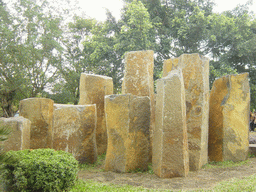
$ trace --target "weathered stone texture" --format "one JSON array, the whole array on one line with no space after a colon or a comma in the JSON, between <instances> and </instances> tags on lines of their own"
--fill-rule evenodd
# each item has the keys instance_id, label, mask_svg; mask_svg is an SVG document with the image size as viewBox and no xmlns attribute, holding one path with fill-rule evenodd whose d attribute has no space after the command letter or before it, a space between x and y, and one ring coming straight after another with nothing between
<instances>
[{"instance_id":1,"label":"weathered stone texture","mask_svg":"<svg viewBox=\"0 0 256 192\"><path fill-rule=\"evenodd\" d=\"M208 159L208 128L209 106L209 59L198 54L183 54L178 58L168 61L173 63L171 70L177 69L181 67L183 75L185 89L186 109L187 128L188 134L189 158L190 170L194 171L200 169L203 165L207 163ZM165 75L169 72L166 67Z\"/></svg>"},{"instance_id":2,"label":"weathered stone texture","mask_svg":"<svg viewBox=\"0 0 256 192\"><path fill-rule=\"evenodd\" d=\"M96 132L96 136L97 150L99 155L105 153L107 148L107 135L106 124L104 108L104 96L113 94L113 82L112 78L104 76L87 74L83 73L82 72L80 79L80 96L79 105L96 104L97 110L97 119Z\"/></svg>"},{"instance_id":3,"label":"weathered stone texture","mask_svg":"<svg viewBox=\"0 0 256 192\"><path fill-rule=\"evenodd\" d=\"M188 139L187 138L186 115L185 96L185 92L183 78L181 70L174 70L168 74L168 76L157 81L157 87L156 110L156 129L154 130L153 141L153 154L152 158L153 166L154 173L160 177L168 178L173 177L187 176L189 171Z\"/></svg>"},{"instance_id":4,"label":"weathered stone texture","mask_svg":"<svg viewBox=\"0 0 256 192\"><path fill-rule=\"evenodd\" d=\"M0 118L0 124L9 128L11 132L8 136L8 139L3 142L3 150L6 151L15 150L13 151L28 149L30 148L30 128L31 124L30 120L27 119L22 117L12 117L10 118Z\"/></svg>"},{"instance_id":5,"label":"weathered stone texture","mask_svg":"<svg viewBox=\"0 0 256 192\"><path fill-rule=\"evenodd\" d=\"M81 163L94 163L97 159L97 151L95 134L96 130L96 104L90 105L72 105L54 104L54 119L53 128L54 126L53 148L57 150L61 150L66 151L72 153L75 158Z\"/></svg>"},{"instance_id":6,"label":"weathered stone texture","mask_svg":"<svg viewBox=\"0 0 256 192\"><path fill-rule=\"evenodd\" d=\"M154 56L153 58L154 53L151 49L147 51L139 51L129 52L125 54L125 72L123 81L122 86L122 94L125 94L130 93L134 95L141 96L148 96L150 99L151 107L150 128L150 137L152 141L153 132L155 124L155 113L154 90L153 72L154 66ZM150 149L150 154L152 153L152 149ZM151 144L152 146L152 142L151 140Z\"/></svg>"},{"instance_id":7,"label":"weathered stone texture","mask_svg":"<svg viewBox=\"0 0 256 192\"><path fill-rule=\"evenodd\" d=\"M249 123L250 95L250 91L248 77L248 73L245 73L237 75L229 75L218 79L214 81L211 92L210 97L209 127L209 161L224 161L228 160L237 161L241 161L247 159L249 146L249 134L248 129Z\"/></svg>"},{"instance_id":8,"label":"weathered stone texture","mask_svg":"<svg viewBox=\"0 0 256 192\"><path fill-rule=\"evenodd\" d=\"M108 134L108 145L105 164L105 170L108 171L123 172L127 172L138 169L145 170L147 169L147 163L149 159L149 138L150 116L150 101L148 97L144 97L134 96L130 94L124 95L115 95L105 96L105 106L106 118Z\"/></svg>"},{"instance_id":9,"label":"weathered stone texture","mask_svg":"<svg viewBox=\"0 0 256 192\"><path fill-rule=\"evenodd\" d=\"M171 59L165 60L163 64L163 77L166 77L171 70L176 69L177 69L179 59L177 58L173 58Z\"/></svg>"},{"instance_id":10,"label":"weathered stone texture","mask_svg":"<svg viewBox=\"0 0 256 192\"><path fill-rule=\"evenodd\" d=\"M53 114L53 100L45 98L28 98L30 99L25 99L20 101L20 106L19 110L20 112L20 116L22 116L30 120L31 122L30 148L32 149L45 148L52 148L52 140L53 134L52 130Z\"/></svg>"}]
</instances>

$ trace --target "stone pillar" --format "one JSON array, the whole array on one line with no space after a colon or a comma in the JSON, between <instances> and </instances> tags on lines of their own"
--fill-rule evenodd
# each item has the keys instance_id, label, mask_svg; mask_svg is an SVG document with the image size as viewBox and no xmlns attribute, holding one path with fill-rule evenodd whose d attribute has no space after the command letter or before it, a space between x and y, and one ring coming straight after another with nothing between
<instances>
[{"instance_id":1,"label":"stone pillar","mask_svg":"<svg viewBox=\"0 0 256 192\"><path fill-rule=\"evenodd\" d=\"M90 105L74 105L54 104L54 121L53 123L54 127L53 148L57 150L62 150L73 154L74 157L81 163L94 163L97 159L97 152L95 132L96 132L96 104Z\"/></svg>"},{"instance_id":2,"label":"stone pillar","mask_svg":"<svg viewBox=\"0 0 256 192\"><path fill-rule=\"evenodd\" d=\"M80 96L79 105L96 104L97 112L96 136L97 150L99 155L106 153L107 145L107 135L106 124L104 108L104 96L113 94L113 82L112 78L104 76L87 74L83 73L82 72L80 79Z\"/></svg>"},{"instance_id":3,"label":"stone pillar","mask_svg":"<svg viewBox=\"0 0 256 192\"><path fill-rule=\"evenodd\" d=\"M172 59L164 60L163 67L163 73L162 77L166 77L171 70L177 69L179 58L172 58L174 59L170 58Z\"/></svg>"},{"instance_id":4,"label":"stone pillar","mask_svg":"<svg viewBox=\"0 0 256 192\"><path fill-rule=\"evenodd\" d=\"M139 51L129 52L125 54L125 72L123 81L122 86L122 94L125 94L130 93L134 95L141 96L148 96L150 99L151 106L150 129L150 136L151 140L150 145L151 147L150 152L150 157L152 153L152 140L153 132L155 125L155 118L154 85L153 77L154 61L154 56L153 58L154 53L151 49L147 51ZM151 161L151 157L150 158L150 162Z\"/></svg>"},{"instance_id":5,"label":"stone pillar","mask_svg":"<svg viewBox=\"0 0 256 192\"><path fill-rule=\"evenodd\" d=\"M248 78L248 73L244 73L237 75L229 75L218 79L214 81L211 92L210 97L209 129L209 161L225 161L229 160L236 161L242 161L248 158L249 140L249 124L250 102L250 90Z\"/></svg>"},{"instance_id":6,"label":"stone pillar","mask_svg":"<svg viewBox=\"0 0 256 192\"><path fill-rule=\"evenodd\" d=\"M183 75L185 89L186 109L187 129L188 133L188 137L189 157L190 170L193 171L199 170L202 166L208 162L208 129L209 107L209 59L198 54L183 54L178 59L174 59L171 61L175 64L172 66L172 70L176 68L181 68ZM178 62L178 64L175 63Z\"/></svg>"},{"instance_id":7,"label":"stone pillar","mask_svg":"<svg viewBox=\"0 0 256 192\"><path fill-rule=\"evenodd\" d=\"M22 116L30 120L31 122L30 148L32 149L45 148L52 148L52 140L53 134L52 130L53 114L53 100L45 98L29 98L20 101L19 112L20 110L20 116Z\"/></svg>"},{"instance_id":8,"label":"stone pillar","mask_svg":"<svg viewBox=\"0 0 256 192\"><path fill-rule=\"evenodd\" d=\"M188 175L189 169L188 141L187 136L186 117L185 94L184 84L183 80L183 76L180 69L171 71L166 77L158 80L157 83L156 113L156 128L154 132L153 139L153 154L152 159L154 172L157 176L165 178L178 177L183 177Z\"/></svg>"},{"instance_id":9,"label":"stone pillar","mask_svg":"<svg viewBox=\"0 0 256 192\"><path fill-rule=\"evenodd\" d=\"M0 118L0 126L5 126L9 128L11 132L8 136L8 139L4 141L3 142L3 150L6 151L14 150L15 151L27 149L31 148L30 147L30 128L31 124L30 120L27 119L22 117L13 117L9 118Z\"/></svg>"},{"instance_id":10,"label":"stone pillar","mask_svg":"<svg viewBox=\"0 0 256 192\"><path fill-rule=\"evenodd\" d=\"M143 170L147 170L149 157L149 138L150 116L150 101L148 97L134 96L130 94L124 95L115 95L105 96L105 106L106 118L108 134L108 145L105 164L105 170L108 171L123 172L127 172L138 169Z\"/></svg>"}]
</instances>

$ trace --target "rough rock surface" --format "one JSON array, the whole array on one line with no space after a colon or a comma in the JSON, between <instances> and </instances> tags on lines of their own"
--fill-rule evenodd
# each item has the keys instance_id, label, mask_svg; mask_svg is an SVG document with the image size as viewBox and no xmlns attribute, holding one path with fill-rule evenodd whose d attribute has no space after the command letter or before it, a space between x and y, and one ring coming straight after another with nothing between
<instances>
[{"instance_id":1,"label":"rough rock surface","mask_svg":"<svg viewBox=\"0 0 256 192\"><path fill-rule=\"evenodd\" d=\"M256 144L256 136L254 135L249 135L249 144Z\"/></svg>"},{"instance_id":2,"label":"rough rock surface","mask_svg":"<svg viewBox=\"0 0 256 192\"><path fill-rule=\"evenodd\" d=\"M249 124L250 94L250 90L248 78L248 73L245 73L237 75L229 75L218 79L214 81L211 92L210 97L210 104L209 127L209 161L224 161L228 160L237 161L241 161L247 159L248 155L249 139L249 132L248 128Z\"/></svg>"},{"instance_id":3,"label":"rough rock surface","mask_svg":"<svg viewBox=\"0 0 256 192\"><path fill-rule=\"evenodd\" d=\"M166 77L171 70L176 69L177 69L179 58L170 58L172 59L164 60L163 67L163 77Z\"/></svg>"},{"instance_id":4,"label":"rough rock surface","mask_svg":"<svg viewBox=\"0 0 256 192\"><path fill-rule=\"evenodd\" d=\"M95 134L96 130L96 104L90 105L72 105L54 104L54 127L53 148L57 150L61 150L66 151L73 154L74 157L81 163L94 163L97 159L97 151Z\"/></svg>"},{"instance_id":5,"label":"rough rock surface","mask_svg":"<svg viewBox=\"0 0 256 192\"><path fill-rule=\"evenodd\" d=\"M154 56L153 58L154 53L151 49L146 51L137 51L129 52L125 54L125 72L123 81L122 86L122 94L125 94L130 93L134 95L141 96L148 96L150 99L151 106L150 129L150 136L151 140L150 145L151 147L150 152L150 157L152 154L152 140L153 132L155 124L155 111L154 84L153 78L154 60Z\"/></svg>"},{"instance_id":6,"label":"rough rock surface","mask_svg":"<svg viewBox=\"0 0 256 192\"><path fill-rule=\"evenodd\" d=\"M20 108L19 106L20 115L30 120L31 121L30 138L30 148L32 149L45 148L52 148L52 140L53 134L52 130L53 114L53 100L45 98L28 98L30 99L25 99L20 101Z\"/></svg>"},{"instance_id":7,"label":"rough rock surface","mask_svg":"<svg viewBox=\"0 0 256 192\"><path fill-rule=\"evenodd\" d=\"M80 96L79 105L96 104L97 111L97 115L96 136L97 150L99 155L106 153L107 145L107 135L106 124L104 108L104 96L113 94L113 82L112 78L105 76L82 73L80 79Z\"/></svg>"},{"instance_id":8,"label":"rough rock surface","mask_svg":"<svg viewBox=\"0 0 256 192\"><path fill-rule=\"evenodd\" d=\"M173 70L166 77L161 79L157 81L157 87L156 110L156 128L154 132L153 139L153 154L152 158L153 166L154 173L160 177L167 178L174 177L187 176L189 171L188 139L187 138L186 116L185 95L185 91L184 87L183 76L181 70Z\"/></svg>"},{"instance_id":9,"label":"rough rock surface","mask_svg":"<svg viewBox=\"0 0 256 192\"><path fill-rule=\"evenodd\" d=\"M3 150L6 151L15 150L13 151L28 149L30 148L30 128L31 124L30 120L27 119L22 117L12 117L10 118L0 118L0 125L2 125L8 127L11 131L10 135L8 135L8 139L3 142Z\"/></svg>"},{"instance_id":10,"label":"rough rock surface","mask_svg":"<svg viewBox=\"0 0 256 192\"><path fill-rule=\"evenodd\" d=\"M137 169L146 170L148 166L147 163L149 159L149 138L150 116L150 101L148 97L142 96L134 96L130 94L124 95L115 95L105 96L105 106L106 118L108 134L108 145L105 164L105 171L126 172L132 171Z\"/></svg>"},{"instance_id":11,"label":"rough rock surface","mask_svg":"<svg viewBox=\"0 0 256 192\"><path fill-rule=\"evenodd\" d=\"M199 170L202 166L208 162L208 129L209 107L209 59L198 54L182 54L178 59L178 64L176 64L177 60L173 58L174 64L171 69L181 68L183 75L185 90L187 127L188 135L189 158L190 170L193 171Z\"/></svg>"}]
</instances>

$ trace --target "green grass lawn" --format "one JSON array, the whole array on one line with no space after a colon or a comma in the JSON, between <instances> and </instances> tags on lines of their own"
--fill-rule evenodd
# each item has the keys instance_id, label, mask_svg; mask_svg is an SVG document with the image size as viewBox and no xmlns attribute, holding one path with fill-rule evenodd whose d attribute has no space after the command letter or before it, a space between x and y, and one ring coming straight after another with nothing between
<instances>
[{"instance_id":1,"label":"green grass lawn","mask_svg":"<svg viewBox=\"0 0 256 192\"><path fill-rule=\"evenodd\" d=\"M143 191L141 192L147 191L151 192L156 191L168 191L170 192L170 190L154 190L144 189L140 187L135 187L127 185L122 186L118 185L108 184L98 182L90 181L86 181L78 180L76 184L70 191L71 192L82 192L86 191L105 192L109 191L118 192L136 192ZM216 192L252 192L256 191L256 174L251 176L250 176L243 179L233 179L229 181L225 181L218 184L211 190L195 190L193 191L207 192L211 192L209 191Z\"/></svg>"},{"instance_id":2,"label":"green grass lawn","mask_svg":"<svg viewBox=\"0 0 256 192\"><path fill-rule=\"evenodd\" d=\"M88 192L92 191L99 192L107 192L111 191L116 192L144 192L163 191L170 192L170 190L163 190L145 189L141 187L136 187L128 185L117 185L108 183L104 183L93 181L85 181L78 179L73 187L68 192ZM256 191L256 172L255 175L250 176L242 179L233 179L226 181L221 182L215 186L212 190L193 190L200 192L210 192L208 191L217 192L251 192ZM250 160L247 160L242 162L234 162L230 161L222 162L214 163L216 162L211 162L202 168L207 169L218 168L233 167L249 164ZM102 167L105 157L104 155L99 157L97 162L94 164L86 164L80 165L80 170L86 170L100 172L104 171ZM147 173L153 174L152 166L149 164L149 171L145 172L145 174ZM0 179L0 191L3 191L1 183L1 177Z\"/></svg>"}]
</instances>

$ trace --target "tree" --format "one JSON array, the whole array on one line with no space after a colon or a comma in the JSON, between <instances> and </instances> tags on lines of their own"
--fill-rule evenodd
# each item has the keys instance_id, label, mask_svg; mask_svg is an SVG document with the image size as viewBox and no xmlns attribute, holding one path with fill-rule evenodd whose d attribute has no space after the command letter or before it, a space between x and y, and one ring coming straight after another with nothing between
<instances>
[{"instance_id":1,"label":"tree","mask_svg":"<svg viewBox=\"0 0 256 192\"><path fill-rule=\"evenodd\" d=\"M250 83L251 93L251 108L254 109L256 108L256 97L255 95L256 91L255 87L256 83L256 77L255 79L256 71L256 56L255 58L256 50L255 42L256 34L256 23L255 16L249 12L249 3L239 6L232 10L224 12L220 14L212 14L210 17L210 31L208 43L207 47L212 56L214 61L211 66L212 70L212 80L213 80L223 74L227 74L227 71L229 74L238 73L249 72Z\"/></svg>"},{"instance_id":2,"label":"tree","mask_svg":"<svg viewBox=\"0 0 256 192\"><path fill-rule=\"evenodd\" d=\"M59 82L54 85L53 94L51 98L60 103L69 103L78 104L79 98L79 82L81 73L87 72L91 72L91 67L87 65L90 63L86 61L88 53L83 54L83 48L82 41L89 35L92 28L96 22L94 19L84 19L78 16L74 16L73 21L67 24L67 30L64 32L62 41L64 48L61 58L61 62L56 65L60 76Z\"/></svg>"},{"instance_id":3,"label":"tree","mask_svg":"<svg viewBox=\"0 0 256 192\"><path fill-rule=\"evenodd\" d=\"M155 40L151 38L150 33L152 26L149 15L147 11L142 3L138 1L133 1L133 2L125 6L122 13L121 20L117 22L110 12L106 12L108 17L105 23L99 23L95 24L91 31L91 35L83 42L84 48L84 54L86 53L88 57L87 61L91 67L93 73L109 76L113 78L114 88L115 92L121 92L121 80L123 76L124 65L123 58L125 52L130 51L143 50L152 48Z\"/></svg>"},{"instance_id":4,"label":"tree","mask_svg":"<svg viewBox=\"0 0 256 192\"><path fill-rule=\"evenodd\" d=\"M133 2L127 5L124 9L122 16L121 25L122 23L120 34L119 32L118 39L121 43L117 45L119 49L121 49L129 51L146 50L152 48L152 43L153 45L152 39L150 39L149 33L153 26L150 20L150 16L143 4L139 1L133 1Z\"/></svg>"},{"instance_id":5,"label":"tree","mask_svg":"<svg viewBox=\"0 0 256 192\"><path fill-rule=\"evenodd\" d=\"M1 6L2 10L0 14L3 19L1 23L1 33L0 40L1 46L0 65L1 71L0 75L1 95L1 107L6 117L13 116L14 112L13 106L21 99L36 96L43 93L44 89L52 83L57 76L57 71L56 64L61 61L60 57L63 49L60 44L60 40L62 35L61 22L61 17L51 14L47 1L44 1L38 4L31 0L21 0L16 3L11 17L5 5Z\"/></svg>"},{"instance_id":6,"label":"tree","mask_svg":"<svg viewBox=\"0 0 256 192\"><path fill-rule=\"evenodd\" d=\"M150 20L153 26L153 31L149 32L154 36L152 38L156 40L153 47L156 54L155 67L155 79L160 77L163 61L172 57L178 57L184 53L199 53L204 55L208 53L208 49L206 46L209 32L208 28L209 22L208 16L212 14L213 4L212 0L168 0L164 1L158 0L141 0L141 1L147 9L150 16ZM133 2L130 0L125 0L125 2Z\"/></svg>"}]
</instances>

